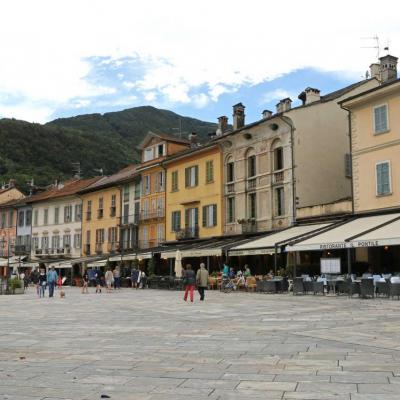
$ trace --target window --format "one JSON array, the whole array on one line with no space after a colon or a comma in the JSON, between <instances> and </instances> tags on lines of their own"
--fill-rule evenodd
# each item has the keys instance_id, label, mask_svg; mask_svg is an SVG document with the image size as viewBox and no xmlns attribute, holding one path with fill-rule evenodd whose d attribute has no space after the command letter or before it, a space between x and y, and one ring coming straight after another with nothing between
<instances>
[{"instance_id":1,"label":"window","mask_svg":"<svg viewBox=\"0 0 400 400\"><path fill-rule=\"evenodd\" d=\"M198 166L193 166L185 169L185 187L194 187L198 185Z\"/></svg>"},{"instance_id":2,"label":"window","mask_svg":"<svg viewBox=\"0 0 400 400\"><path fill-rule=\"evenodd\" d=\"M123 223L126 224L128 223L129 219L129 204L124 204L123 209Z\"/></svg>"},{"instance_id":3,"label":"window","mask_svg":"<svg viewBox=\"0 0 400 400\"><path fill-rule=\"evenodd\" d=\"M212 183L214 180L214 175L213 160L210 160L206 162L206 183Z\"/></svg>"},{"instance_id":4,"label":"window","mask_svg":"<svg viewBox=\"0 0 400 400\"><path fill-rule=\"evenodd\" d=\"M137 183L135 185L135 193L134 195L135 199L139 199L141 194L140 185L141 184Z\"/></svg>"},{"instance_id":5,"label":"window","mask_svg":"<svg viewBox=\"0 0 400 400\"><path fill-rule=\"evenodd\" d=\"M161 144L157 145L157 157L161 157L165 155L165 144Z\"/></svg>"},{"instance_id":6,"label":"window","mask_svg":"<svg viewBox=\"0 0 400 400\"><path fill-rule=\"evenodd\" d=\"M31 226L32 220L32 212L31 210L27 210L25 214L25 225L27 226Z\"/></svg>"},{"instance_id":7,"label":"window","mask_svg":"<svg viewBox=\"0 0 400 400\"><path fill-rule=\"evenodd\" d=\"M171 175L171 192L178 191L178 171L173 171Z\"/></svg>"},{"instance_id":8,"label":"window","mask_svg":"<svg viewBox=\"0 0 400 400\"><path fill-rule=\"evenodd\" d=\"M227 223L231 223L235 222L235 198L233 197L229 197L227 200Z\"/></svg>"},{"instance_id":9,"label":"window","mask_svg":"<svg viewBox=\"0 0 400 400\"><path fill-rule=\"evenodd\" d=\"M256 174L256 157L255 155L251 155L253 156L248 157L247 163L248 161L248 177L254 177Z\"/></svg>"},{"instance_id":10,"label":"window","mask_svg":"<svg viewBox=\"0 0 400 400\"><path fill-rule=\"evenodd\" d=\"M25 235L24 238L24 242L26 246L30 246L31 238L31 236L29 235Z\"/></svg>"},{"instance_id":11,"label":"window","mask_svg":"<svg viewBox=\"0 0 400 400\"><path fill-rule=\"evenodd\" d=\"M44 225L47 225L48 223L48 209L44 209Z\"/></svg>"},{"instance_id":12,"label":"window","mask_svg":"<svg viewBox=\"0 0 400 400\"><path fill-rule=\"evenodd\" d=\"M91 232L92 231L88 230L86 232L86 242L89 246L90 245L91 237Z\"/></svg>"},{"instance_id":13,"label":"window","mask_svg":"<svg viewBox=\"0 0 400 400\"><path fill-rule=\"evenodd\" d=\"M98 219L104 218L103 217L104 212L103 208L104 204L104 200L103 197L100 197L98 201L98 211L97 215Z\"/></svg>"},{"instance_id":14,"label":"window","mask_svg":"<svg viewBox=\"0 0 400 400\"><path fill-rule=\"evenodd\" d=\"M181 212L179 211L173 211L171 215L171 221L172 231L175 232L179 231L181 228Z\"/></svg>"},{"instance_id":15,"label":"window","mask_svg":"<svg viewBox=\"0 0 400 400\"><path fill-rule=\"evenodd\" d=\"M387 131L388 131L388 118L387 105L382 105L374 107L374 132L377 133L383 133Z\"/></svg>"},{"instance_id":16,"label":"window","mask_svg":"<svg viewBox=\"0 0 400 400\"><path fill-rule=\"evenodd\" d=\"M185 210L185 227L188 228L194 228L198 226L198 208L190 208Z\"/></svg>"},{"instance_id":17,"label":"window","mask_svg":"<svg viewBox=\"0 0 400 400\"><path fill-rule=\"evenodd\" d=\"M1 214L1 222L0 226L3 230L6 226L6 213L4 210Z\"/></svg>"},{"instance_id":18,"label":"window","mask_svg":"<svg viewBox=\"0 0 400 400\"><path fill-rule=\"evenodd\" d=\"M228 161L226 168L227 166L227 172L226 170L227 176L227 182L233 182L235 178L234 173L234 163L235 162L231 161L229 163Z\"/></svg>"},{"instance_id":19,"label":"window","mask_svg":"<svg viewBox=\"0 0 400 400\"><path fill-rule=\"evenodd\" d=\"M347 178L351 178L352 176L352 164L351 155L349 154L345 154L345 177Z\"/></svg>"},{"instance_id":20,"label":"window","mask_svg":"<svg viewBox=\"0 0 400 400\"><path fill-rule=\"evenodd\" d=\"M39 247L39 238L37 237L33 237L32 240L32 245L34 249L38 249Z\"/></svg>"},{"instance_id":21,"label":"window","mask_svg":"<svg viewBox=\"0 0 400 400\"><path fill-rule=\"evenodd\" d=\"M96 229L96 244L100 244L104 243L104 229Z\"/></svg>"},{"instance_id":22,"label":"window","mask_svg":"<svg viewBox=\"0 0 400 400\"><path fill-rule=\"evenodd\" d=\"M144 218L148 218L149 216L149 201L147 198L145 201L144 199L143 208L143 213Z\"/></svg>"},{"instance_id":23,"label":"window","mask_svg":"<svg viewBox=\"0 0 400 400\"><path fill-rule=\"evenodd\" d=\"M164 240L164 224L159 224L157 227L157 241L159 242Z\"/></svg>"},{"instance_id":24,"label":"window","mask_svg":"<svg viewBox=\"0 0 400 400\"><path fill-rule=\"evenodd\" d=\"M203 227L213 227L217 225L217 206L218 205L215 204L211 205L203 206L203 208L202 213L203 211L202 219L202 223Z\"/></svg>"},{"instance_id":25,"label":"window","mask_svg":"<svg viewBox=\"0 0 400 400\"><path fill-rule=\"evenodd\" d=\"M111 200L110 215L111 217L115 217L116 213L116 196L115 194L111 196Z\"/></svg>"},{"instance_id":26,"label":"window","mask_svg":"<svg viewBox=\"0 0 400 400\"><path fill-rule=\"evenodd\" d=\"M277 216L281 216L285 214L284 194L284 188L279 188L275 189L275 215Z\"/></svg>"},{"instance_id":27,"label":"window","mask_svg":"<svg viewBox=\"0 0 400 400\"><path fill-rule=\"evenodd\" d=\"M18 225L19 227L23 227L24 226L25 218L25 212L23 211L19 211L18 216Z\"/></svg>"},{"instance_id":28,"label":"window","mask_svg":"<svg viewBox=\"0 0 400 400\"><path fill-rule=\"evenodd\" d=\"M150 175L146 175L145 177L144 175L144 191L145 195L150 194L150 190L151 180Z\"/></svg>"},{"instance_id":29,"label":"window","mask_svg":"<svg viewBox=\"0 0 400 400\"><path fill-rule=\"evenodd\" d=\"M256 193L251 193L250 195L249 193L248 199L249 203L248 204L248 217L251 218L256 218L257 205L256 202Z\"/></svg>"},{"instance_id":30,"label":"window","mask_svg":"<svg viewBox=\"0 0 400 400\"><path fill-rule=\"evenodd\" d=\"M117 241L117 228L115 227L110 227L108 230L108 241L111 243L116 243Z\"/></svg>"},{"instance_id":31,"label":"window","mask_svg":"<svg viewBox=\"0 0 400 400\"><path fill-rule=\"evenodd\" d=\"M63 237L63 247L66 248L70 248L71 246L71 235L69 234L64 234Z\"/></svg>"},{"instance_id":32,"label":"window","mask_svg":"<svg viewBox=\"0 0 400 400\"><path fill-rule=\"evenodd\" d=\"M157 217L163 217L164 215L164 211L165 207L164 198L162 197L157 199Z\"/></svg>"},{"instance_id":33,"label":"window","mask_svg":"<svg viewBox=\"0 0 400 400\"><path fill-rule=\"evenodd\" d=\"M76 249L80 249L81 247L81 234L79 233L75 233L74 236L74 248Z\"/></svg>"},{"instance_id":34,"label":"window","mask_svg":"<svg viewBox=\"0 0 400 400\"><path fill-rule=\"evenodd\" d=\"M383 162L376 164L376 192L378 196L390 194L391 192L390 169L390 164L387 160L386 162Z\"/></svg>"},{"instance_id":35,"label":"window","mask_svg":"<svg viewBox=\"0 0 400 400\"><path fill-rule=\"evenodd\" d=\"M135 202L134 207L134 223L137 223L139 218L140 208L140 202Z\"/></svg>"},{"instance_id":36,"label":"window","mask_svg":"<svg viewBox=\"0 0 400 400\"><path fill-rule=\"evenodd\" d=\"M35 210L34 213L34 226L37 226L38 224L38 217L39 213L38 210Z\"/></svg>"},{"instance_id":37,"label":"window","mask_svg":"<svg viewBox=\"0 0 400 400\"><path fill-rule=\"evenodd\" d=\"M51 242L52 243L51 245L52 249L56 250L60 248L60 236L58 235L54 235L53 237L52 235Z\"/></svg>"},{"instance_id":38,"label":"window","mask_svg":"<svg viewBox=\"0 0 400 400\"><path fill-rule=\"evenodd\" d=\"M64 222L71 222L72 220L72 205L66 205L68 206L64 206Z\"/></svg>"},{"instance_id":39,"label":"window","mask_svg":"<svg viewBox=\"0 0 400 400\"><path fill-rule=\"evenodd\" d=\"M91 220L92 205L92 201L90 199L87 203L87 209L86 216L86 220Z\"/></svg>"},{"instance_id":40,"label":"window","mask_svg":"<svg viewBox=\"0 0 400 400\"><path fill-rule=\"evenodd\" d=\"M156 190L157 192L161 192L164 191L164 171L161 171L157 173L156 176L155 181L156 179Z\"/></svg>"},{"instance_id":41,"label":"window","mask_svg":"<svg viewBox=\"0 0 400 400\"><path fill-rule=\"evenodd\" d=\"M123 190L123 202L129 202L129 185L124 185Z\"/></svg>"},{"instance_id":42,"label":"window","mask_svg":"<svg viewBox=\"0 0 400 400\"><path fill-rule=\"evenodd\" d=\"M152 160L153 158L154 151L152 147L148 148L146 148L144 152L144 162Z\"/></svg>"},{"instance_id":43,"label":"window","mask_svg":"<svg viewBox=\"0 0 400 400\"><path fill-rule=\"evenodd\" d=\"M47 236L43 236L41 239L41 247L42 249L46 249L46 251L49 247L49 238Z\"/></svg>"},{"instance_id":44,"label":"window","mask_svg":"<svg viewBox=\"0 0 400 400\"><path fill-rule=\"evenodd\" d=\"M274 170L280 170L284 168L283 149L282 147L279 147L274 150Z\"/></svg>"},{"instance_id":45,"label":"window","mask_svg":"<svg viewBox=\"0 0 400 400\"><path fill-rule=\"evenodd\" d=\"M54 224L58 224L59 222L59 209L57 206L54 210Z\"/></svg>"},{"instance_id":46,"label":"window","mask_svg":"<svg viewBox=\"0 0 400 400\"><path fill-rule=\"evenodd\" d=\"M75 207L75 221L78 222L82 220L82 204L76 204Z\"/></svg>"}]
</instances>

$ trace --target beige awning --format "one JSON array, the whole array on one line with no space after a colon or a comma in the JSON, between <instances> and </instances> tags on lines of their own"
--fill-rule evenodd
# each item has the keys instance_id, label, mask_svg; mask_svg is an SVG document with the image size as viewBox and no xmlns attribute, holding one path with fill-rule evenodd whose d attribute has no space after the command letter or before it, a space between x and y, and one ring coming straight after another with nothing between
<instances>
[{"instance_id":1,"label":"beige awning","mask_svg":"<svg viewBox=\"0 0 400 400\"><path fill-rule=\"evenodd\" d=\"M324 224L319 224L301 225L275 232L269 234L238 246L232 247L229 251L229 256L253 255L272 254L275 252L275 247L277 244L286 242L318 231L325 228L329 227L329 222Z\"/></svg>"},{"instance_id":2,"label":"beige awning","mask_svg":"<svg viewBox=\"0 0 400 400\"><path fill-rule=\"evenodd\" d=\"M133 253L134 254L130 254L124 255L122 256L122 260L126 261L133 260L137 259L137 254Z\"/></svg>"},{"instance_id":3,"label":"beige awning","mask_svg":"<svg viewBox=\"0 0 400 400\"><path fill-rule=\"evenodd\" d=\"M343 249L347 248L364 247L374 247L384 245L383 239L390 240L394 244L396 240L396 235L395 230L398 225L396 224L390 228L391 222L396 221L400 214L386 214L354 218L344 223L333 225L331 229L325 231L312 237L286 247L286 251L307 251ZM396 234L400 236L400 232L398 230ZM374 232L379 232L374 236ZM381 238L381 243L378 239Z\"/></svg>"},{"instance_id":4,"label":"beige awning","mask_svg":"<svg viewBox=\"0 0 400 400\"><path fill-rule=\"evenodd\" d=\"M88 269L89 268L102 267L106 265L107 263L107 259L103 259L103 260L94 261L87 264Z\"/></svg>"}]
</instances>

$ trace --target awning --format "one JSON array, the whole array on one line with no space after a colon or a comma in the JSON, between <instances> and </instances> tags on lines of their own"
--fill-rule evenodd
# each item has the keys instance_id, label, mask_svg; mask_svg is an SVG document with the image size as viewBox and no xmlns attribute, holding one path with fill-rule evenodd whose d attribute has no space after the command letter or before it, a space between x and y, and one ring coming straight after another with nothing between
<instances>
[{"instance_id":1,"label":"awning","mask_svg":"<svg viewBox=\"0 0 400 400\"><path fill-rule=\"evenodd\" d=\"M87 266L89 268L102 267L106 265L107 263L107 259L102 259L104 260L99 260L88 263Z\"/></svg>"},{"instance_id":2,"label":"awning","mask_svg":"<svg viewBox=\"0 0 400 400\"><path fill-rule=\"evenodd\" d=\"M273 254L275 254L275 245L282 245L294 239L302 237L329 227L332 224L326 223L323 224L315 224L294 226L277 232L272 232L267 235L237 246L233 247L229 250L229 256Z\"/></svg>"},{"instance_id":3,"label":"awning","mask_svg":"<svg viewBox=\"0 0 400 400\"><path fill-rule=\"evenodd\" d=\"M109 261L115 262L116 261L120 261L122 260L121 255L114 255L116 256L111 256L109 257Z\"/></svg>"},{"instance_id":4,"label":"awning","mask_svg":"<svg viewBox=\"0 0 400 400\"><path fill-rule=\"evenodd\" d=\"M0 261L0 267L5 267L9 265L12 266L19 266L20 263L22 267L22 261L26 259L28 257L26 256L13 256L8 259L6 258L1 258Z\"/></svg>"},{"instance_id":5,"label":"awning","mask_svg":"<svg viewBox=\"0 0 400 400\"><path fill-rule=\"evenodd\" d=\"M148 259L152 258L153 254L152 252L148 252L144 253L138 253L137 258L140 259Z\"/></svg>"},{"instance_id":6,"label":"awning","mask_svg":"<svg viewBox=\"0 0 400 400\"><path fill-rule=\"evenodd\" d=\"M126 261L133 260L137 259L137 254L133 253L133 254L122 255L122 260Z\"/></svg>"},{"instance_id":7,"label":"awning","mask_svg":"<svg viewBox=\"0 0 400 400\"><path fill-rule=\"evenodd\" d=\"M308 238L304 240L295 241L290 245L286 247L286 251L316 251L340 249L360 247L373 247L385 245L383 240L389 240L394 245L396 241L400 244L400 237L395 237L400 235L399 231L395 232L400 214L386 214L363 217L356 217L346 222L333 225L332 228ZM390 224L396 222L396 224L389 228ZM374 239L374 232L377 232Z\"/></svg>"},{"instance_id":8,"label":"awning","mask_svg":"<svg viewBox=\"0 0 400 400\"><path fill-rule=\"evenodd\" d=\"M49 268L54 267L56 269L71 269L72 267L72 263L70 262L65 262L63 263L54 263L48 264L48 266Z\"/></svg>"}]
</instances>

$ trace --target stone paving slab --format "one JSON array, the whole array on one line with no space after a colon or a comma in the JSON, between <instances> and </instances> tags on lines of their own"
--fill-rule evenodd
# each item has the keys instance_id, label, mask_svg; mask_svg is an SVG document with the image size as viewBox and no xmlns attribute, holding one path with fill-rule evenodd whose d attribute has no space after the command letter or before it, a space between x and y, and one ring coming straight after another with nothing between
<instances>
[{"instance_id":1,"label":"stone paving slab","mask_svg":"<svg viewBox=\"0 0 400 400\"><path fill-rule=\"evenodd\" d=\"M385 299L363 300L348 297L273 295L250 293L234 293L206 292L206 302L183 303L181 292L125 289L112 293L82 295L76 288L66 288L66 298L38 299L31 288L24 296L0 296L0 400L99 400L104 393L112 400L206 399L211 400L259 399L284 400L399 400L400 394L400 302Z\"/></svg>"}]
</instances>

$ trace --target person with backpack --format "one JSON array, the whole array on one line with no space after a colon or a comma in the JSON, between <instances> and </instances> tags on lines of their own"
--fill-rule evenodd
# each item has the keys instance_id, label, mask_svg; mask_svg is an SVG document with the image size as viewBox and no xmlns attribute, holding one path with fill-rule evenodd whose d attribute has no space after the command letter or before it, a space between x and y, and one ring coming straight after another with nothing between
<instances>
[{"instance_id":1,"label":"person with backpack","mask_svg":"<svg viewBox=\"0 0 400 400\"><path fill-rule=\"evenodd\" d=\"M194 289L196 282L196 276L190 264L187 264L185 269L184 282L185 288L184 301L187 301L188 294L190 294L190 300L193 304L194 298L193 300L194 294Z\"/></svg>"}]
</instances>

